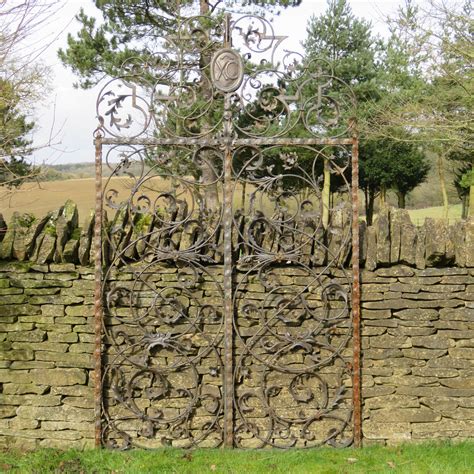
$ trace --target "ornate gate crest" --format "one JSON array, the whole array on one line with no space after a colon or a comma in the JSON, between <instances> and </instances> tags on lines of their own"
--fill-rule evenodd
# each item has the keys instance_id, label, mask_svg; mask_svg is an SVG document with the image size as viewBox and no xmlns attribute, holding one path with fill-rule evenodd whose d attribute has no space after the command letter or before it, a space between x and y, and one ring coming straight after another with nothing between
<instances>
[{"instance_id":1,"label":"ornate gate crest","mask_svg":"<svg viewBox=\"0 0 474 474\"><path fill-rule=\"evenodd\" d=\"M215 87L222 92L228 93L236 91L240 86L242 82L244 74L243 63L241 56L235 51L229 48L224 48L217 51L214 55L211 64L211 80Z\"/></svg>"},{"instance_id":2,"label":"ornate gate crest","mask_svg":"<svg viewBox=\"0 0 474 474\"><path fill-rule=\"evenodd\" d=\"M110 447L213 446L301 448L321 445L346 446L360 441L357 137L347 115L354 103L350 89L333 75L324 63L305 63L299 54L279 50L285 38L275 35L269 22L259 17L244 16L233 21L227 15L225 24L204 28L210 21L201 17L184 19L178 31L162 40L149 56L123 64L123 76L107 82L96 101L100 125L95 134L97 181L96 234L96 442ZM103 165L110 173L103 185ZM352 254L352 271L346 269ZM109 210L106 223L103 208Z\"/></svg>"}]
</instances>

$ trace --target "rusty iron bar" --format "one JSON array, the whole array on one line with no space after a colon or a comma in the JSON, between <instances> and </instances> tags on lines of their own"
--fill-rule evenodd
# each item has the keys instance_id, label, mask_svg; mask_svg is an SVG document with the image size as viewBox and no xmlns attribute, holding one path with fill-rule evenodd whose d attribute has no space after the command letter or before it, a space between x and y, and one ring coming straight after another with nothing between
<instances>
[{"instance_id":1,"label":"rusty iron bar","mask_svg":"<svg viewBox=\"0 0 474 474\"><path fill-rule=\"evenodd\" d=\"M224 273L224 323L225 353L224 358L225 362L224 367L224 411L225 417L224 424L225 428L224 435L224 447L233 447L234 424L233 403L234 394L233 354L233 318L232 277L232 217L233 219L232 206L231 155L230 147L226 147L225 153L224 176L224 204L225 208L224 213Z\"/></svg>"},{"instance_id":2,"label":"rusty iron bar","mask_svg":"<svg viewBox=\"0 0 474 474\"><path fill-rule=\"evenodd\" d=\"M301 138L278 138L266 137L264 138L236 138L233 142L234 147L245 146L270 146L274 145L287 146L316 146L325 145L329 146L338 145L352 145L353 141L352 138ZM166 138L102 138L102 145L120 145L157 146L169 145L170 146L213 146L218 147L222 145L222 140L213 138L188 138L184 137Z\"/></svg>"},{"instance_id":3,"label":"rusty iron bar","mask_svg":"<svg viewBox=\"0 0 474 474\"><path fill-rule=\"evenodd\" d=\"M352 277L353 281L352 296L353 336L353 414L354 436L354 443L356 447L361 447L362 440L361 387L361 343L360 300L360 264L359 213L359 160L358 135L355 121L352 121L352 174L351 178L352 198Z\"/></svg>"},{"instance_id":4,"label":"rusty iron bar","mask_svg":"<svg viewBox=\"0 0 474 474\"><path fill-rule=\"evenodd\" d=\"M102 431L102 363L101 357L102 349L102 322L103 318L102 297L102 221L103 217L102 190L102 135L99 128L95 133L95 190L96 194L95 205L94 242L95 281L94 298L95 343L94 352L94 409L95 431L95 444L96 448L101 447Z\"/></svg>"},{"instance_id":5,"label":"rusty iron bar","mask_svg":"<svg viewBox=\"0 0 474 474\"><path fill-rule=\"evenodd\" d=\"M224 447L232 448L234 444L234 395L233 350L234 322L232 290L233 265L232 244L233 211L232 168L232 120L230 96L226 93L224 104L224 210L223 218L224 236L224 278L223 282L224 290L224 393ZM224 48L230 47L230 14L225 15L225 25Z\"/></svg>"}]
</instances>

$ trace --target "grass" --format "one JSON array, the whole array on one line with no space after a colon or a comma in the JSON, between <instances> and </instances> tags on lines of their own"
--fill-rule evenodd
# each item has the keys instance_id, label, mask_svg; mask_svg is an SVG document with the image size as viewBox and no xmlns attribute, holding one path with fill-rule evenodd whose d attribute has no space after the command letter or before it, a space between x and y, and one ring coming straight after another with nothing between
<instances>
[{"instance_id":1,"label":"grass","mask_svg":"<svg viewBox=\"0 0 474 474\"><path fill-rule=\"evenodd\" d=\"M72 179L34 183L26 183L17 189L10 191L0 186L0 212L9 224L12 214L16 211L23 213L29 213L42 219L49 211L54 211L64 204L67 199L71 199L78 207L80 224L88 217L95 204L95 180L91 178ZM170 191L174 186L172 182L159 177L155 177L142 186L138 194L145 193L153 202L162 191ZM120 194L115 201L128 198L135 181L126 177L114 177L107 186L107 178L103 179L104 192L113 188ZM234 196L235 207L240 207L242 200L242 187L238 184ZM104 207L108 211L110 219L116 212L111 209L104 202ZM181 186L181 199L188 197L188 203L190 203L189 196ZM267 197L263 201L263 206L271 206ZM162 199L157 205L162 206L166 204L166 200ZM247 197L250 191L250 186L247 186Z\"/></svg>"},{"instance_id":2,"label":"grass","mask_svg":"<svg viewBox=\"0 0 474 474\"><path fill-rule=\"evenodd\" d=\"M0 471L15 473L116 473L177 473L181 474L222 473L251 474L266 473L304 474L311 473L380 473L461 474L474 472L474 442L465 441L458 443L443 442L439 443L407 444L394 447L371 446L361 450L351 449L338 450L325 448L320 449L279 451L271 450L248 451L230 450L203 450L185 451L174 449L166 449L155 451L144 451L138 450L123 452L100 450L88 450L81 452L72 450L63 452L58 450L46 449L25 453L7 451L0 454Z\"/></svg>"},{"instance_id":3,"label":"grass","mask_svg":"<svg viewBox=\"0 0 474 474\"><path fill-rule=\"evenodd\" d=\"M422 209L413 209L408 211L411 219L414 224L418 225L422 225L425 218L444 218L444 206L436 206ZM461 219L462 207L460 203L455 205L450 205L448 211L448 219L450 223L453 221Z\"/></svg>"}]
</instances>

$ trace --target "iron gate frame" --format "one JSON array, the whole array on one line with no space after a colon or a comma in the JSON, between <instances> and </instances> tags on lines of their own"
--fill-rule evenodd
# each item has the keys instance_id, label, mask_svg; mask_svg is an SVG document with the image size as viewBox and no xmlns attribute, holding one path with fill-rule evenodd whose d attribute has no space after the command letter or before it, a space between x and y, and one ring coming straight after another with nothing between
<instances>
[{"instance_id":1,"label":"iron gate frame","mask_svg":"<svg viewBox=\"0 0 474 474\"><path fill-rule=\"evenodd\" d=\"M224 211L223 215L224 237L224 268L223 285L226 296L224 303L224 443L224 447L234 447L234 404L233 341L234 329L233 325L234 311L232 289L233 258L232 253L233 210L232 195L232 150L240 146L351 146L351 244L352 256L351 260L352 272L351 308L352 316L352 399L353 439L355 447L360 447L362 443L361 386L360 279L359 255L360 251L359 222L359 142L356 121L351 119L349 125L350 137L342 138L250 138L232 137L231 133L225 133L233 128L230 120L224 120L224 136L220 138L122 138L106 137L103 126L103 118L99 118L99 125L94 133L95 159L95 187L94 260L95 271L94 302L94 392L95 446L102 447L103 385L103 343L104 305L103 298L104 282L103 259L103 243L104 221L102 172L103 158L103 147L109 145L173 146L181 145L192 146L224 146ZM226 13L223 49L231 50L230 15ZM229 93L225 91L224 115L230 110ZM283 37L278 37L281 43Z\"/></svg>"}]
</instances>

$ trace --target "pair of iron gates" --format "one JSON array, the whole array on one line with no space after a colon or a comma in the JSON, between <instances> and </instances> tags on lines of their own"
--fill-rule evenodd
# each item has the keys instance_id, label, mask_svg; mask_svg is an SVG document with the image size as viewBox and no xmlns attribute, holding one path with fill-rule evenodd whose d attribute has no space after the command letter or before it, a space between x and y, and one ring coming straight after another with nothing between
<instances>
[{"instance_id":1,"label":"pair of iron gates","mask_svg":"<svg viewBox=\"0 0 474 474\"><path fill-rule=\"evenodd\" d=\"M117 448L162 446L309 447L325 444L344 446L360 442L358 230L357 221L357 137L346 112L354 105L349 87L332 75L321 61L306 62L297 54L278 50L285 38L275 35L268 20L245 15L233 21L226 15L222 24L211 24L206 16L183 19L178 30L158 43L159 51L124 64L123 76L109 81L98 95L97 108L100 124L95 134L97 181L95 233L96 271L96 325L95 380L97 444ZM102 178L103 165L108 166L110 177ZM346 269L352 254L352 272Z\"/></svg>"}]
</instances>

